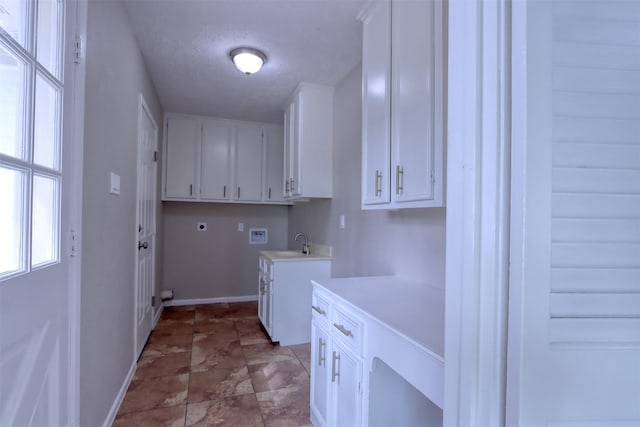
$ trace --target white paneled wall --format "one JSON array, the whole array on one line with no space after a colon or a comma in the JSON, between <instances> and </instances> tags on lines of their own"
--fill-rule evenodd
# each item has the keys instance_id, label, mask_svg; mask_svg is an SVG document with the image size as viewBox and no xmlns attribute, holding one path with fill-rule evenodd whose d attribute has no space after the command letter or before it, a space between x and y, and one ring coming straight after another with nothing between
<instances>
[{"instance_id":1,"label":"white paneled wall","mask_svg":"<svg viewBox=\"0 0 640 427\"><path fill-rule=\"evenodd\" d=\"M636 2L619 2L613 8L609 2L583 2L579 9L571 2L557 2L554 7L553 36L553 147L551 249L550 341L557 343L595 343L616 345L640 341L640 4Z\"/></svg>"}]
</instances>

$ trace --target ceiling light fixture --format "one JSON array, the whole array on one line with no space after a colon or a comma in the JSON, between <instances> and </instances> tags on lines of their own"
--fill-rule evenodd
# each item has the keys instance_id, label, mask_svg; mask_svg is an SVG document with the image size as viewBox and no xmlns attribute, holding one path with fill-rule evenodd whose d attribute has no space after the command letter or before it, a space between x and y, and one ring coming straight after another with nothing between
<instances>
[{"instance_id":1,"label":"ceiling light fixture","mask_svg":"<svg viewBox=\"0 0 640 427\"><path fill-rule=\"evenodd\" d=\"M266 55L262 52L256 49L248 47L239 47L230 51L229 55L235 66L242 72L247 75L250 75L258 72L267 60Z\"/></svg>"}]
</instances>

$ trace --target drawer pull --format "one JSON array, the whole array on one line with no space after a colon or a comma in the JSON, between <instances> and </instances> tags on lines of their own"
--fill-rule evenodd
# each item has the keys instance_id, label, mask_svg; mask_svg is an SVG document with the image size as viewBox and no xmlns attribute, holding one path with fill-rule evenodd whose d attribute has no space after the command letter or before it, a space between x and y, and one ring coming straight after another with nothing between
<instances>
[{"instance_id":1,"label":"drawer pull","mask_svg":"<svg viewBox=\"0 0 640 427\"><path fill-rule=\"evenodd\" d=\"M342 333L346 336L353 336L352 332L344 327L344 325L334 323L334 327L335 327Z\"/></svg>"},{"instance_id":2,"label":"drawer pull","mask_svg":"<svg viewBox=\"0 0 640 427\"><path fill-rule=\"evenodd\" d=\"M339 359L340 361L340 355L339 355L334 351L333 350L332 365L332 382L335 382L335 380L339 375L339 373L336 368L337 363L336 363Z\"/></svg>"},{"instance_id":3,"label":"drawer pull","mask_svg":"<svg viewBox=\"0 0 640 427\"><path fill-rule=\"evenodd\" d=\"M317 306L312 305L312 309L316 311L318 313L322 315L325 315L326 313L324 310Z\"/></svg>"}]
</instances>

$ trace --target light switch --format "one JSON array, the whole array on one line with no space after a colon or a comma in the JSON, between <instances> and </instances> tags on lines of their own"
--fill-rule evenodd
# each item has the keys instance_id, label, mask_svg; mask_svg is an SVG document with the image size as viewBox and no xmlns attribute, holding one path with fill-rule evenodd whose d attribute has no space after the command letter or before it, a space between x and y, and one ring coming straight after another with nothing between
<instances>
[{"instance_id":1,"label":"light switch","mask_svg":"<svg viewBox=\"0 0 640 427\"><path fill-rule=\"evenodd\" d=\"M238 230L239 232L243 232L244 230L244 223L238 223Z\"/></svg>"},{"instance_id":2,"label":"light switch","mask_svg":"<svg viewBox=\"0 0 640 427\"><path fill-rule=\"evenodd\" d=\"M120 195L120 177L119 175L112 172L110 174L110 194L116 195Z\"/></svg>"},{"instance_id":3,"label":"light switch","mask_svg":"<svg viewBox=\"0 0 640 427\"><path fill-rule=\"evenodd\" d=\"M341 229L345 229L345 215L343 214L342 213L339 217L339 228Z\"/></svg>"}]
</instances>

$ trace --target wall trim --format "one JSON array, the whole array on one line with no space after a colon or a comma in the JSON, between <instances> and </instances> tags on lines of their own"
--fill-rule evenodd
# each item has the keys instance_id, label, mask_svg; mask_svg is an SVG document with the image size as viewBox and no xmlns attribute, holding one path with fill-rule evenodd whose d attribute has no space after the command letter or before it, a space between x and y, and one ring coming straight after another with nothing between
<instances>
[{"instance_id":1,"label":"wall trim","mask_svg":"<svg viewBox=\"0 0 640 427\"><path fill-rule=\"evenodd\" d=\"M164 303L164 307L180 306L187 305L211 304L218 303L248 302L259 300L258 299L258 295L248 295L246 296L218 297L212 298L184 299L177 299L166 301Z\"/></svg>"},{"instance_id":2,"label":"wall trim","mask_svg":"<svg viewBox=\"0 0 640 427\"><path fill-rule=\"evenodd\" d=\"M126 376L120 389L108 414L103 424L103 427L110 427L113 423L115 419L126 394L126 393L135 373L138 361L134 360Z\"/></svg>"},{"instance_id":3,"label":"wall trim","mask_svg":"<svg viewBox=\"0 0 640 427\"><path fill-rule=\"evenodd\" d=\"M68 359L68 426L80 426L81 401L80 403L81 388L80 379L81 375L80 368L82 360L81 356L82 266L83 191L85 100L86 68L86 47L81 53L82 57L80 63L74 66L73 86L71 90L72 104L70 113L73 117L70 131L73 143L71 145L72 154L71 181L72 205L70 211L70 228L69 232L74 231L76 235L75 243L76 247L75 256L70 259L69 280L69 292L68 331L69 335L68 350L69 354ZM82 44L86 46L87 34L87 18L88 4L86 0L76 0L67 3L67 7L74 9L74 17L64 26L72 27L74 35L80 37ZM70 36L67 27L65 36ZM65 41L66 46L70 45L69 41Z\"/></svg>"},{"instance_id":4,"label":"wall trim","mask_svg":"<svg viewBox=\"0 0 640 427\"><path fill-rule=\"evenodd\" d=\"M505 426L506 371L509 265L511 85L510 48L510 1L479 2L474 0L457 0L449 2L449 99L446 234L445 370L443 426L447 427L474 426Z\"/></svg>"},{"instance_id":5,"label":"wall trim","mask_svg":"<svg viewBox=\"0 0 640 427\"><path fill-rule=\"evenodd\" d=\"M163 311L165 306L162 302L155 312L153 316L152 323L152 331L155 329Z\"/></svg>"}]
</instances>

